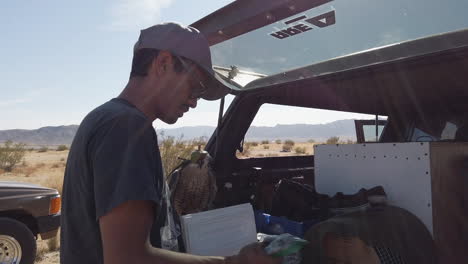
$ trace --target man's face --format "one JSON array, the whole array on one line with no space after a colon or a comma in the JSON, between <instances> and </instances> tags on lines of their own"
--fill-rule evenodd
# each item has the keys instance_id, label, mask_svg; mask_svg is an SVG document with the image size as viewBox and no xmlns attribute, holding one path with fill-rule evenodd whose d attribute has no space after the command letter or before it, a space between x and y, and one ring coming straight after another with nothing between
<instances>
[{"instance_id":1,"label":"man's face","mask_svg":"<svg viewBox=\"0 0 468 264\"><path fill-rule=\"evenodd\" d=\"M165 79L161 92L158 105L157 104L159 114L158 118L166 123L171 124L175 123L186 112L191 108L195 108L197 105L197 101L204 92L206 88L203 84L207 77L199 67L179 57L174 56L173 60L180 60L183 66L183 72L178 72L175 70L174 65L167 67Z\"/></svg>"}]
</instances>

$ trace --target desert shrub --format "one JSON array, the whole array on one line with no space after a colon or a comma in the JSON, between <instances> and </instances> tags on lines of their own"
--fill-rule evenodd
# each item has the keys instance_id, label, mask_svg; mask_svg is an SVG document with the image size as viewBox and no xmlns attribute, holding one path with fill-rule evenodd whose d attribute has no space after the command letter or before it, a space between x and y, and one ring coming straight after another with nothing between
<instances>
[{"instance_id":1,"label":"desert shrub","mask_svg":"<svg viewBox=\"0 0 468 264\"><path fill-rule=\"evenodd\" d=\"M291 140L287 139L289 140L285 140L284 142L284 145L290 145L291 147L295 145L295 142Z\"/></svg>"},{"instance_id":2,"label":"desert shrub","mask_svg":"<svg viewBox=\"0 0 468 264\"><path fill-rule=\"evenodd\" d=\"M338 144L339 142L339 137L335 136L332 136L334 137L329 137L331 138L327 139L326 144Z\"/></svg>"},{"instance_id":3,"label":"desert shrub","mask_svg":"<svg viewBox=\"0 0 468 264\"><path fill-rule=\"evenodd\" d=\"M203 136L202 137L196 138L192 140L193 145L198 147L199 145L202 150L206 145L207 143L207 138Z\"/></svg>"},{"instance_id":4,"label":"desert shrub","mask_svg":"<svg viewBox=\"0 0 468 264\"><path fill-rule=\"evenodd\" d=\"M264 157L266 155L259 153L261 154L257 154L256 157Z\"/></svg>"},{"instance_id":5,"label":"desert shrub","mask_svg":"<svg viewBox=\"0 0 468 264\"><path fill-rule=\"evenodd\" d=\"M159 145L161 156L164 172L166 176L174 169L184 160L189 159L191 154L196 148L196 146L193 141L184 141L182 135L178 138L171 136L165 136L164 133L161 133L160 138L161 139Z\"/></svg>"},{"instance_id":6,"label":"desert shrub","mask_svg":"<svg viewBox=\"0 0 468 264\"><path fill-rule=\"evenodd\" d=\"M275 141L276 144L280 144L283 142L279 139L278 139L276 140Z\"/></svg>"},{"instance_id":7,"label":"desert shrub","mask_svg":"<svg viewBox=\"0 0 468 264\"><path fill-rule=\"evenodd\" d=\"M314 139L310 139L306 142L311 143L315 143L315 140Z\"/></svg>"},{"instance_id":8,"label":"desert shrub","mask_svg":"<svg viewBox=\"0 0 468 264\"><path fill-rule=\"evenodd\" d=\"M262 139L261 144L269 144L269 140L263 140Z\"/></svg>"},{"instance_id":9,"label":"desert shrub","mask_svg":"<svg viewBox=\"0 0 468 264\"><path fill-rule=\"evenodd\" d=\"M25 146L25 144L21 143L16 143L15 145L12 141L8 141L4 143L4 145L0 147L0 168L8 172L10 171L18 164L23 160L26 151Z\"/></svg>"},{"instance_id":10,"label":"desert shrub","mask_svg":"<svg viewBox=\"0 0 468 264\"><path fill-rule=\"evenodd\" d=\"M51 168L59 168L60 167L60 163L56 163L52 165Z\"/></svg>"},{"instance_id":11,"label":"desert shrub","mask_svg":"<svg viewBox=\"0 0 468 264\"><path fill-rule=\"evenodd\" d=\"M263 145L263 149L269 149L270 148L269 145Z\"/></svg>"},{"instance_id":12,"label":"desert shrub","mask_svg":"<svg viewBox=\"0 0 468 264\"><path fill-rule=\"evenodd\" d=\"M64 177L63 173L50 173L46 179L43 183L44 186L55 189L61 194L62 194L62 190Z\"/></svg>"},{"instance_id":13,"label":"desert shrub","mask_svg":"<svg viewBox=\"0 0 468 264\"><path fill-rule=\"evenodd\" d=\"M56 150L59 151L63 151L68 150L68 147L65 145L59 145Z\"/></svg>"},{"instance_id":14,"label":"desert shrub","mask_svg":"<svg viewBox=\"0 0 468 264\"><path fill-rule=\"evenodd\" d=\"M244 149L245 147L249 148L258 146L258 142L245 142L244 145Z\"/></svg>"},{"instance_id":15,"label":"desert shrub","mask_svg":"<svg viewBox=\"0 0 468 264\"><path fill-rule=\"evenodd\" d=\"M61 158L60 161L65 161L65 158Z\"/></svg>"},{"instance_id":16,"label":"desert shrub","mask_svg":"<svg viewBox=\"0 0 468 264\"><path fill-rule=\"evenodd\" d=\"M292 149L292 145L287 144L283 144L282 149L283 152L290 152Z\"/></svg>"},{"instance_id":17,"label":"desert shrub","mask_svg":"<svg viewBox=\"0 0 468 264\"><path fill-rule=\"evenodd\" d=\"M40 166L37 164L34 165L18 166L14 168L14 173L18 175L21 175L25 177L30 177L40 169Z\"/></svg>"},{"instance_id":18,"label":"desert shrub","mask_svg":"<svg viewBox=\"0 0 468 264\"><path fill-rule=\"evenodd\" d=\"M305 154L306 152L306 148L304 147L296 147L295 149L295 153L298 154Z\"/></svg>"},{"instance_id":19,"label":"desert shrub","mask_svg":"<svg viewBox=\"0 0 468 264\"><path fill-rule=\"evenodd\" d=\"M44 146L40 148L39 148L38 152L41 153L47 152L48 151L48 147Z\"/></svg>"},{"instance_id":20,"label":"desert shrub","mask_svg":"<svg viewBox=\"0 0 468 264\"><path fill-rule=\"evenodd\" d=\"M268 157L278 157L278 154L274 153L269 153L265 156Z\"/></svg>"}]
</instances>

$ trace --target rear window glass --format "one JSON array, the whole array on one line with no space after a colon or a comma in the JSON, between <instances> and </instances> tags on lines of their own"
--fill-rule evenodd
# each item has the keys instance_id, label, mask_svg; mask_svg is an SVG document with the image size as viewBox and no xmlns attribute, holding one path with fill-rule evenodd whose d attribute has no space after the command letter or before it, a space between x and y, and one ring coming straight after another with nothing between
<instances>
[{"instance_id":1,"label":"rear window glass","mask_svg":"<svg viewBox=\"0 0 468 264\"><path fill-rule=\"evenodd\" d=\"M313 146L316 144L352 144L356 142L355 119L372 119L376 116L371 115L347 112L288 106L269 104L264 104L260 108L244 138L243 148L242 152L238 151L236 156L243 159L248 158L288 156L313 155ZM374 128L374 139L375 137L375 126Z\"/></svg>"},{"instance_id":2,"label":"rear window glass","mask_svg":"<svg viewBox=\"0 0 468 264\"><path fill-rule=\"evenodd\" d=\"M466 10L468 10L468 1L464 0L441 1L437 0L395 0L391 1L381 0L357 0L353 1L341 0L333 0L319 6L218 44L211 47L215 69L226 77L230 75L239 85L244 86L256 79L324 61L334 58L419 38L468 28L468 19L466 19Z\"/></svg>"}]
</instances>

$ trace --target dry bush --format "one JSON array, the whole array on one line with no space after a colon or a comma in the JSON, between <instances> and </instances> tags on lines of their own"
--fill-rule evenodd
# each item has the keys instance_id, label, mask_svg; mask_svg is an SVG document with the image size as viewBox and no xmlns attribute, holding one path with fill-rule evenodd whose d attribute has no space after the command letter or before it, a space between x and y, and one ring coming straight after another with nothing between
<instances>
[{"instance_id":1,"label":"dry bush","mask_svg":"<svg viewBox=\"0 0 468 264\"><path fill-rule=\"evenodd\" d=\"M60 161L65 161L65 158L61 158Z\"/></svg>"},{"instance_id":2,"label":"dry bush","mask_svg":"<svg viewBox=\"0 0 468 264\"><path fill-rule=\"evenodd\" d=\"M290 139L284 141L284 145L290 145L291 147L295 145L295 142L292 140L288 140Z\"/></svg>"},{"instance_id":3,"label":"dry bush","mask_svg":"<svg viewBox=\"0 0 468 264\"><path fill-rule=\"evenodd\" d=\"M305 154L306 152L306 148L304 147L296 147L295 149L295 153L298 154Z\"/></svg>"},{"instance_id":4,"label":"dry bush","mask_svg":"<svg viewBox=\"0 0 468 264\"><path fill-rule=\"evenodd\" d=\"M276 140L275 141L276 144L280 144L283 142L279 139L278 139Z\"/></svg>"},{"instance_id":5,"label":"dry bush","mask_svg":"<svg viewBox=\"0 0 468 264\"><path fill-rule=\"evenodd\" d=\"M52 173L54 174L50 174L44 183L45 186L58 190L60 194L62 194L62 190L63 184L64 176L62 173L58 174Z\"/></svg>"},{"instance_id":6,"label":"dry bush","mask_svg":"<svg viewBox=\"0 0 468 264\"><path fill-rule=\"evenodd\" d=\"M194 144L197 148L199 145L200 149L202 149L206 146L207 142L207 137L201 136L203 137L196 138L192 140L193 146Z\"/></svg>"},{"instance_id":7,"label":"dry bush","mask_svg":"<svg viewBox=\"0 0 468 264\"><path fill-rule=\"evenodd\" d=\"M15 144L14 145L12 141L8 141L4 143L4 144L0 149L0 168L8 172L12 171L13 168L22 161L26 153L25 144L21 143L17 143Z\"/></svg>"},{"instance_id":8,"label":"dry bush","mask_svg":"<svg viewBox=\"0 0 468 264\"><path fill-rule=\"evenodd\" d=\"M269 140L263 140L262 139L261 144L269 144Z\"/></svg>"},{"instance_id":9,"label":"dry bush","mask_svg":"<svg viewBox=\"0 0 468 264\"><path fill-rule=\"evenodd\" d=\"M48 147L44 146L40 148L39 148L38 152L41 153L47 152L48 151Z\"/></svg>"},{"instance_id":10,"label":"dry bush","mask_svg":"<svg viewBox=\"0 0 468 264\"><path fill-rule=\"evenodd\" d=\"M159 145L161 156L164 172L166 176L181 163L185 159L189 159L191 154L196 148L196 146L193 141L184 141L182 136L176 139L175 137L170 136L166 137L162 132L160 136L162 140L160 141Z\"/></svg>"},{"instance_id":11,"label":"dry bush","mask_svg":"<svg viewBox=\"0 0 468 264\"><path fill-rule=\"evenodd\" d=\"M33 173L37 171L38 168L37 165L35 166L26 166L20 167L16 169L15 168L15 173L21 174L25 177L30 177Z\"/></svg>"},{"instance_id":12,"label":"dry bush","mask_svg":"<svg viewBox=\"0 0 468 264\"><path fill-rule=\"evenodd\" d=\"M278 157L279 155L275 153L269 153L265 156L268 157Z\"/></svg>"},{"instance_id":13,"label":"dry bush","mask_svg":"<svg viewBox=\"0 0 468 264\"><path fill-rule=\"evenodd\" d=\"M283 144L282 148L282 152L290 152L292 149L292 145L287 144Z\"/></svg>"},{"instance_id":14,"label":"dry bush","mask_svg":"<svg viewBox=\"0 0 468 264\"><path fill-rule=\"evenodd\" d=\"M339 142L339 137L335 136L332 136L334 137L329 137L331 138L327 139L326 144L338 144Z\"/></svg>"},{"instance_id":15,"label":"dry bush","mask_svg":"<svg viewBox=\"0 0 468 264\"><path fill-rule=\"evenodd\" d=\"M256 141L252 142L246 142L245 145L248 145L250 147L251 146L255 147L259 145L258 142L254 142Z\"/></svg>"},{"instance_id":16,"label":"dry bush","mask_svg":"<svg viewBox=\"0 0 468 264\"><path fill-rule=\"evenodd\" d=\"M259 153L261 154L257 154L256 157L264 157L266 155Z\"/></svg>"},{"instance_id":17,"label":"dry bush","mask_svg":"<svg viewBox=\"0 0 468 264\"><path fill-rule=\"evenodd\" d=\"M315 140L314 139L310 139L306 142L311 143L315 143Z\"/></svg>"},{"instance_id":18,"label":"dry bush","mask_svg":"<svg viewBox=\"0 0 468 264\"><path fill-rule=\"evenodd\" d=\"M52 165L51 168L58 168L62 165L60 163L56 163Z\"/></svg>"},{"instance_id":19,"label":"dry bush","mask_svg":"<svg viewBox=\"0 0 468 264\"><path fill-rule=\"evenodd\" d=\"M65 145L59 145L56 150L57 151L63 151L68 150L68 147Z\"/></svg>"},{"instance_id":20,"label":"dry bush","mask_svg":"<svg viewBox=\"0 0 468 264\"><path fill-rule=\"evenodd\" d=\"M263 149L269 149L270 148L269 145L265 145L264 144Z\"/></svg>"}]
</instances>

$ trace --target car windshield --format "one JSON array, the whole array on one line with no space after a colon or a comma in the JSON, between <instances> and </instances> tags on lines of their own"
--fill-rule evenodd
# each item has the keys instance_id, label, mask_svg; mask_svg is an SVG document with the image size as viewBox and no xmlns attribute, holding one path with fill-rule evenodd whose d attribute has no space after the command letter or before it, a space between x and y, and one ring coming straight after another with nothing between
<instances>
[{"instance_id":1,"label":"car windshield","mask_svg":"<svg viewBox=\"0 0 468 264\"><path fill-rule=\"evenodd\" d=\"M437 0L395 0L391 1L381 0L357 0L353 1L341 0L326 0L323 4L292 16L215 45L211 47L213 59L216 71L243 86L254 80L264 77L335 58L384 46L434 35L468 28L468 19L466 19L466 10L468 10L468 1L464 0L441 1Z\"/></svg>"}]
</instances>

